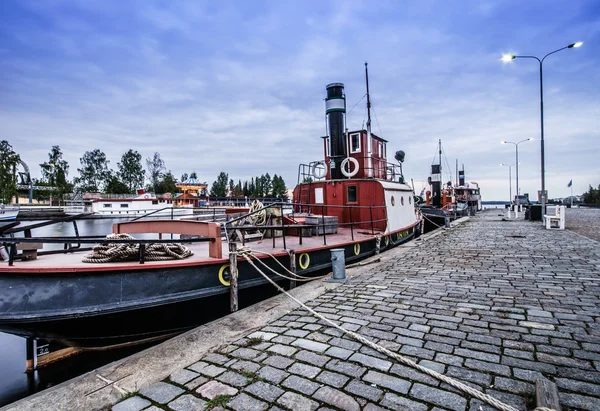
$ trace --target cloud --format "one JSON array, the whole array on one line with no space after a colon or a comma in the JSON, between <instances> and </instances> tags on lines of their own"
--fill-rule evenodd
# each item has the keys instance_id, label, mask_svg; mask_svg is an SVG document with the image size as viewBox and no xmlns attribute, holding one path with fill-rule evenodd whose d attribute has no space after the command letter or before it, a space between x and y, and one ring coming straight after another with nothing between
<instances>
[{"instance_id":1,"label":"cloud","mask_svg":"<svg viewBox=\"0 0 600 411\"><path fill-rule=\"evenodd\" d=\"M0 137L10 142L38 176L37 164L44 162L52 145L60 145L74 174L85 151L102 148L114 167L130 147L148 158L157 150L176 176L196 170L201 180L213 181L221 170L237 181L265 173L282 175L290 188L296 184L298 164L321 159L325 126L324 109L325 85L332 82L345 82L349 109L365 95L364 60L369 62L374 132L389 140L387 153L406 150L405 174L419 183L427 178L439 138L449 161L443 168L455 174L455 162L464 163L468 180L480 182L485 199L507 199L507 175L500 163L514 161L514 151L498 142L533 137L537 140L520 146L520 187L533 194L540 186L539 71L535 61L498 62L503 51L538 54L581 39L585 47L548 58L545 68L546 181L552 197L568 195L564 182L574 179L574 191L584 191L600 173L594 153L600 151L598 42L600 22L592 1L577 1L567 9L542 2L411 2L400 6L395 2L260 2L227 4L192 2L44 1L8 5L6 23L0 30ZM348 116L349 129L361 128L365 118L364 100Z\"/></svg>"}]
</instances>

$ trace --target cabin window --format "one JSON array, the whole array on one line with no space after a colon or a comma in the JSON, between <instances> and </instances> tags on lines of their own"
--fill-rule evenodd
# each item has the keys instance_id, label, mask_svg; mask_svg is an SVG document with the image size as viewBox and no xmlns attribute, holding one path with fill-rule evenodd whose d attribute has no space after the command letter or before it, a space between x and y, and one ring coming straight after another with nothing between
<instances>
[{"instance_id":1,"label":"cabin window","mask_svg":"<svg viewBox=\"0 0 600 411\"><path fill-rule=\"evenodd\" d=\"M412 196L407 197L409 198L409 204L412 204L411 197Z\"/></svg>"},{"instance_id":2,"label":"cabin window","mask_svg":"<svg viewBox=\"0 0 600 411\"><path fill-rule=\"evenodd\" d=\"M318 204L324 204L323 189L322 187L316 187L314 191L315 199L315 203Z\"/></svg>"},{"instance_id":3,"label":"cabin window","mask_svg":"<svg viewBox=\"0 0 600 411\"><path fill-rule=\"evenodd\" d=\"M383 143L382 142L378 142L378 153L379 157L384 157L383 147Z\"/></svg>"},{"instance_id":4,"label":"cabin window","mask_svg":"<svg viewBox=\"0 0 600 411\"><path fill-rule=\"evenodd\" d=\"M129 206L129 204L120 204L120 207L123 208L128 208Z\"/></svg>"},{"instance_id":5,"label":"cabin window","mask_svg":"<svg viewBox=\"0 0 600 411\"><path fill-rule=\"evenodd\" d=\"M361 152L360 137L360 133L350 134L350 152L353 153L357 153Z\"/></svg>"},{"instance_id":6,"label":"cabin window","mask_svg":"<svg viewBox=\"0 0 600 411\"><path fill-rule=\"evenodd\" d=\"M330 140L327 136L327 138L325 138L325 148L326 156L328 157L330 154Z\"/></svg>"},{"instance_id":7,"label":"cabin window","mask_svg":"<svg viewBox=\"0 0 600 411\"><path fill-rule=\"evenodd\" d=\"M158 203L158 200L152 200L152 204L155 205L159 204Z\"/></svg>"},{"instance_id":8,"label":"cabin window","mask_svg":"<svg viewBox=\"0 0 600 411\"><path fill-rule=\"evenodd\" d=\"M347 202L349 203L353 203L357 202L357 187L355 186L348 186L347 189Z\"/></svg>"},{"instance_id":9,"label":"cabin window","mask_svg":"<svg viewBox=\"0 0 600 411\"><path fill-rule=\"evenodd\" d=\"M103 204L103 208L112 208L112 204L108 203L109 204L104 203L106 204Z\"/></svg>"},{"instance_id":10,"label":"cabin window","mask_svg":"<svg viewBox=\"0 0 600 411\"><path fill-rule=\"evenodd\" d=\"M401 196L401 205L404 205L404 198L405 197Z\"/></svg>"},{"instance_id":11,"label":"cabin window","mask_svg":"<svg viewBox=\"0 0 600 411\"><path fill-rule=\"evenodd\" d=\"M391 200L390 201L392 206L396 205L395 204L395 200L394 196L391 196Z\"/></svg>"}]
</instances>

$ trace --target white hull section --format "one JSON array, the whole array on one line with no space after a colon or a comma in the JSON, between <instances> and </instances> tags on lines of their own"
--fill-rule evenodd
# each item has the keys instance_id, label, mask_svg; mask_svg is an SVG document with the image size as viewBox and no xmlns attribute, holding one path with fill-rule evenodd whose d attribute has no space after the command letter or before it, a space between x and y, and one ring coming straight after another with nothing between
<instances>
[{"instance_id":1,"label":"white hull section","mask_svg":"<svg viewBox=\"0 0 600 411\"><path fill-rule=\"evenodd\" d=\"M418 219L418 213L413 202L413 193L412 188L405 184L400 184L392 182L381 181L384 190L385 202L387 214L387 225L386 232L391 232L411 226L417 223Z\"/></svg>"},{"instance_id":2,"label":"white hull section","mask_svg":"<svg viewBox=\"0 0 600 411\"><path fill-rule=\"evenodd\" d=\"M19 212L19 209L16 209L0 208L0 221L10 221L15 220Z\"/></svg>"}]
</instances>

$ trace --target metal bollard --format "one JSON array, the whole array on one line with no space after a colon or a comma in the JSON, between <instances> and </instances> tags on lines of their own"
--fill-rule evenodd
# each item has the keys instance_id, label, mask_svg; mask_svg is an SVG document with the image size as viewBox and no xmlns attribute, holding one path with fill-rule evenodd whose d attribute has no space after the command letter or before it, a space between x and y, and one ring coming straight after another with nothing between
<instances>
[{"instance_id":1,"label":"metal bollard","mask_svg":"<svg viewBox=\"0 0 600 411\"><path fill-rule=\"evenodd\" d=\"M449 217L445 217L444 222L444 227L446 228L450 228L450 219Z\"/></svg>"},{"instance_id":2,"label":"metal bollard","mask_svg":"<svg viewBox=\"0 0 600 411\"><path fill-rule=\"evenodd\" d=\"M350 277L346 277L345 264L345 249L331 249L332 273L333 274L331 279L325 280L328 282L346 282Z\"/></svg>"}]
</instances>

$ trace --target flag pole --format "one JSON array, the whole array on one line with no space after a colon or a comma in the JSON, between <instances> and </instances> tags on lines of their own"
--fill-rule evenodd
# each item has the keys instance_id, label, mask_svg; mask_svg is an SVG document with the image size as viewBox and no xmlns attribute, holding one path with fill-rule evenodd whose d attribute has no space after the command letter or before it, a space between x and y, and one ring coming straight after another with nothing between
<instances>
[{"instance_id":1,"label":"flag pole","mask_svg":"<svg viewBox=\"0 0 600 411\"><path fill-rule=\"evenodd\" d=\"M573 208L573 192L572 183L572 179L571 182L571 188L570 186L571 190L571 208Z\"/></svg>"}]
</instances>

